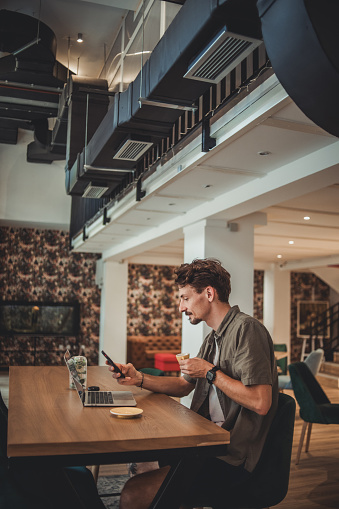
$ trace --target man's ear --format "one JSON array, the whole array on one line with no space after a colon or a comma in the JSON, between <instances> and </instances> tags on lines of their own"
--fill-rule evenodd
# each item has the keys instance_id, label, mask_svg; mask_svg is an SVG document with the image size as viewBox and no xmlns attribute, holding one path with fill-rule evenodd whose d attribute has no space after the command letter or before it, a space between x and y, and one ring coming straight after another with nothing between
<instances>
[{"instance_id":1,"label":"man's ear","mask_svg":"<svg viewBox=\"0 0 339 509\"><path fill-rule=\"evenodd\" d=\"M211 302L215 299L216 293L215 289L211 286L207 286L209 287L206 287L205 291L209 302Z\"/></svg>"}]
</instances>

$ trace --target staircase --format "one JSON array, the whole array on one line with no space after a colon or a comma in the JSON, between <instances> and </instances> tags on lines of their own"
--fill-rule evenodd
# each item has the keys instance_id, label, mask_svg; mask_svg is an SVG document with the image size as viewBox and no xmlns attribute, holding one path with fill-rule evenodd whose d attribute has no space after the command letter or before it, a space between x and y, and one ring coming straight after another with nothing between
<instances>
[{"instance_id":1,"label":"staircase","mask_svg":"<svg viewBox=\"0 0 339 509\"><path fill-rule=\"evenodd\" d=\"M328 361L323 362L321 366L320 371L317 376L319 383L323 386L331 387L335 388L339 388L339 352L333 352L333 361L330 362Z\"/></svg>"}]
</instances>

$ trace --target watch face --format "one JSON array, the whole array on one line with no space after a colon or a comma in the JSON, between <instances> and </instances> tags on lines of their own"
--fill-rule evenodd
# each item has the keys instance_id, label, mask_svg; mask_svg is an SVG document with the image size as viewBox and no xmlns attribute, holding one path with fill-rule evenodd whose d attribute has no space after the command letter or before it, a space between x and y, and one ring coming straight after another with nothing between
<instances>
[{"instance_id":1,"label":"watch face","mask_svg":"<svg viewBox=\"0 0 339 509\"><path fill-rule=\"evenodd\" d=\"M209 383L212 383L214 381L215 377L216 377L215 372L211 371L209 371L206 373L206 377Z\"/></svg>"}]
</instances>

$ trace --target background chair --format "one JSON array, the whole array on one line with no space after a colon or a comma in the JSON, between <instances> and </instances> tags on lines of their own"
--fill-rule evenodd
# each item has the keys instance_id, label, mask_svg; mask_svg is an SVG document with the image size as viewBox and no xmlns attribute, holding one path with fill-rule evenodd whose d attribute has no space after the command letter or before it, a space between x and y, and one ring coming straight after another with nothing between
<instances>
[{"instance_id":1,"label":"background chair","mask_svg":"<svg viewBox=\"0 0 339 509\"><path fill-rule=\"evenodd\" d=\"M280 370L279 376L286 375L287 373L287 356L279 360L277 360L277 365ZM285 344L274 344L274 350L276 351L283 352L287 352L287 345Z\"/></svg>"},{"instance_id":2,"label":"background chair","mask_svg":"<svg viewBox=\"0 0 339 509\"><path fill-rule=\"evenodd\" d=\"M226 486L225 499L220 501L220 505L213 505L213 509L234 509L265 508L273 506L281 502L285 497L288 490L291 456L294 426L296 404L294 399L286 394L280 392L277 411L268 434L260 459L251 476L243 482L234 486Z\"/></svg>"},{"instance_id":3,"label":"background chair","mask_svg":"<svg viewBox=\"0 0 339 509\"><path fill-rule=\"evenodd\" d=\"M304 362L305 362L315 377L318 374L320 367L324 354L324 349L319 348L308 355ZM281 375L278 377L279 389L281 390L288 389L292 389L292 384L290 375Z\"/></svg>"},{"instance_id":4,"label":"background chair","mask_svg":"<svg viewBox=\"0 0 339 509\"><path fill-rule=\"evenodd\" d=\"M99 496L92 474L86 467L77 467L33 469L24 469L8 468L7 449L7 436L8 410L0 393L0 507L8 509L49 509L53 507L81 509L106 509Z\"/></svg>"},{"instance_id":5,"label":"background chair","mask_svg":"<svg viewBox=\"0 0 339 509\"><path fill-rule=\"evenodd\" d=\"M297 362L289 365L289 369L294 393L300 408L300 417L304 420L296 460L298 465L304 440L306 430L308 427L305 451L308 452L312 428L312 423L327 424L339 424L339 404L332 404L305 362Z\"/></svg>"}]
</instances>

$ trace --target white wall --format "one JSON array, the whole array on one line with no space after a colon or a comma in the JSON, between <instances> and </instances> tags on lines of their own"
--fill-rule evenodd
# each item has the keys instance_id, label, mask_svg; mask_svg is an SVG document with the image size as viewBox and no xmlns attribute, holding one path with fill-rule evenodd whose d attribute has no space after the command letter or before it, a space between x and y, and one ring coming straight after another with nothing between
<instances>
[{"instance_id":1,"label":"white wall","mask_svg":"<svg viewBox=\"0 0 339 509\"><path fill-rule=\"evenodd\" d=\"M29 131L19 130L18 141L17 145L0 144L0 225L16 225L24 227L50 228L68 230L70 222L71 197L66 195L65 186L65 161L55 161L50 164L27 163L26 158L27 145L33 141L33 132Z\"/></svg>"}]
</instances>

